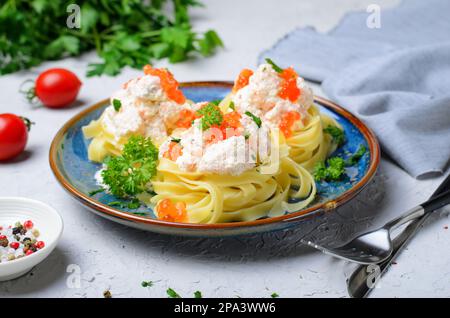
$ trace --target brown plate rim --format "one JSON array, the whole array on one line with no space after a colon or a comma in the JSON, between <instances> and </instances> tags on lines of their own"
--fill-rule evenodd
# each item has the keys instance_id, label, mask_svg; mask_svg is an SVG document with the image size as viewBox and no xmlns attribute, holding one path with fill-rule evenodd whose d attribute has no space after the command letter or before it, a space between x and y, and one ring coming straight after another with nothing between
<instances>
[{"instance_id":1,"label":"brown plate rim","mask_svg":"<svg viewBox=\"0 0 450 318\"><path fill-rule=\"evenodd\" d=\"M290 222L296 220L301 217L322 211L331 210L347 202L363 189L363 188L373 177L378 167L380 160L380 149L379 144L375 135L362 121L350 112L342 107L331 101L321 97L315 96L315 101L344 117L359 129L367 140L371 156L369 167L367 173L351 188L343 193L334 200L316 204L300 211L287 214L281 216L262 219L251 221L244 221L228 223L207 224L181 223L170 222L147 218L127 212L121 211L101 203L79 191L68 182L56 165L58 147L69 128L86 114L104 105L109 99L102 100L80 112L67 121L57 133L52 141L49 153L49 161L51 169L58 181L66 191L82 203L95 210L116 217L139 223L143 223L149 225L180 228L196 230L235 228L261 226L281 222ZM180 87L211 86L220 86L230 88L233 86L232 82L220 81L201 81L197 82L188 82L180 83Z\"/></svg>"}]
</instances>

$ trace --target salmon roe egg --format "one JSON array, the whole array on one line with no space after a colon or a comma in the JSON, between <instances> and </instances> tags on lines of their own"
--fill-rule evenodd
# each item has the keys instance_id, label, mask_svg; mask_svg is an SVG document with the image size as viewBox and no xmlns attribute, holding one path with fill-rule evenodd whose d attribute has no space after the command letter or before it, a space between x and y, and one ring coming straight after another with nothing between
<instances>
[{"instance_id":1,"label":"salmon roe egg","mask_svg":"<svg viewBox=\"0 0 450 318\"><path fill-rule=\"evenodd\" d=\"M235 81L232 91L235 92L248 85L249 81L249 78L253 75L253 71L249 69L243 69L240 73Z\"/></svg>"},{"instance_id":2,"label":"salmon roe egg","mask_svg":"<svg viewBox=\"0 0 450 318\"><path fill-rule=\"evenodd\" d=\"M297 85L297 81L298 75L292 67L290 67L283 70L279 75L282 79L282 81L278 95L280 98L289 100L292 102L296 102L299 97L301 92Z\"/></svg>"},{"instance_id":3,"label":"salmon roe egg","mask_svg":"<svg viewBox=\"0 0 450 318\"><path fill-rule=\"evenodd\" d=\"M170 142L168 150L163 154L163 157L169 159L173 161L176 161L178 157L182 155L182 149L181 145L177 142L171 141L173 142Z\"/></svg>"},{"instance_id":4,"label":"salmon roe egg","mask_svg":"<svg viewBox=\"0 0 450 318\"><path fill-rule=\"evenodd\" d=\"M240 134L239 130L242 126L240 120L242 116L238 112L234 111L229 113L228 113L223 116L223 121L220 127L220 131L221 130L223 135L223 139L226 139L235 136L239 136Z\"/></svg>"},{"instance_id":5,"label":"salmon roe egg","mask_svg":"<svg viewBox=\"0 0 450 318\"><path fill-rule=\"evenodd\" d=\"M176 121L176 126L180 128L190 128L192 125L192 121L196 119L198 117L195 113L194 111L187 109L182 109L179 114L179 118L177 122Z\"/></svg>"},{"instance_id":6,"label":"salmon roe egg","mask_svg":"<svg viewBox=\"0 0 450 318\"><path fill-rule=\"evenodd\" d=\"M187 218L186 203L182 202L173 203L171 199L162 199L156 207L156 211L158 216L158 219L171 222L187 222Z\"/></svg>"},{"instance_id":7,"label":"salmon roe egg","mask_svg":"<svg viewBox=\"0 0 450 318\"><path fill-rule=\"evenodd\" d=\"M149 75L156 76L160 78L160 82L163 89L169 98L179 104L183 104L186 99L182 91L178 89L179 84L174 78L172 73L166 69L160 68L162 69L154 68L150 65L146 65L144 68L144 74Z\"/></svg>"},{"instance_id":8,"label":"salmon roe egg","mask_svg":"<svg viewBox=\"0 0 450 318\"><path fill-rule=\"evenodd\" d=\"M292 134L292 128L295 122L301 118L301 115L297 112L293 111L289 111L289 112L283 114L279 126L280 129L286 138L288 138L293 135Z\"/></svg>"},{"instance_id":9,"label":"salmon roe egg","mask_svg":"<svg viewBox=\"0 0 450 318\"><path fill-rule=\"evenodd\" d=\"M207 145L216 143L225 139L226 135L224 131L220 125L220 127L216 125L212 125L208 130L204 132L203 137Z\"/></svg>"}]
</instances>

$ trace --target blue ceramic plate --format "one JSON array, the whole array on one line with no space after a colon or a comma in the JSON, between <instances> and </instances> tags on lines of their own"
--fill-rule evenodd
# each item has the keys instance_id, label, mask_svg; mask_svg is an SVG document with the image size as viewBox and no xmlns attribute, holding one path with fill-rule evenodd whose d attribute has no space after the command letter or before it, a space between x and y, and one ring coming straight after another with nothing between
<instances>
[{"instance_id":1,"label":"blue ceramic plate","mask_svg":"<svg viewBox=\"0 0 450 318\"><path fill-rule=\"evenodd\" d=\"M109 100L105 100L90 107L77 115L62 127L53 140L50 151L50 165L57 179L66 190L81 203L95 213L112 220L126 225L155 232L179 235L208 236L220 236L244 234L258 232L279 230L289 227L294 226L306 216L332 209L348 201L361 191L375 173L379 162L379 148L377 140L371 131L356 117L336 104L316 96L315 101L319 106L321 111L335 118L344 128L347 142L337 150L335 154L346 158L357 150L363 144L368 150L356 166L346 169L347 176L344 180L337 182L324 182L318 183L318 194L316 200L308 207L300 211L273 218L266 218L254 221L217 224L194 224L166 222L157 219L151 209L143 207L137 210L132 210L108 206L110 202L118 200L112 196L104 193L89 196L89 192L98 188L95 182L94 175L101 165L88 161L87 150L89 141L84 138L81 128L89 123L92 119L97 119L109 104ZM220 99L230 92L232 84L225 82L194 82L182 84L182 89L186 96L195 102Z\"/></svg>"}]
</instances>

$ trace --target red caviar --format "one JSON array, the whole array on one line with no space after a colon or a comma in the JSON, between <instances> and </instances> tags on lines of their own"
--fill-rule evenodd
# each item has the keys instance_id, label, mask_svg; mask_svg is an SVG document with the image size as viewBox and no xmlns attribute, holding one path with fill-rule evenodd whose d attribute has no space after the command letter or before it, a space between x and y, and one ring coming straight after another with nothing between
<instances>
[{"instance_id":1,"label":"red caviar","mask_svg":"<svg viewBox=\"0 0 450 318\"><path fill-rule=\"evenodd\" d=\"M182 155L182 148L180 144L172 141L169 145L169 149L163 154L163 157L169 159L173 161L176 161L178 157Z\"/></svg>"},{"instance_id":2,"label":"red caviar","mask_svg":"<svg viewBox=\"0 0 450 318\"><path fill-rule=\"evenodd\" d=\"M297 85L297 81L298 75L292 67L291 67L284 69L282 73L279 74L283 81L282 81L280 89L278 96L283 99L287 99L291 101L292 102L296 102L299 97L301 93L301 92Z\"/></svg>"},{"instance_id":3,"label":"red caviar","mask_svg":"<svg viewBox=\"0 0 450 318\"><path fill-rule=\"evenodd\" d=\"M192 125L192 121L198 118L198 117L194 111L187 109L182 109L179 114L179 118L177 122L176 121L176 126L180 128L190 128Z\"/></svg>"},{"instance_id":4,"label":"red caviar","mask_svg":"<svg viewBox=\"0 0 450 318\"><path fill-rule=\"evenodd\" d=\"M216 143L225 139L226 137L226 135L222 129L222 128L216 125L212 125L208 130L204 132L204 140L206 143L207 144L211 144Z\"/></svg>"},{"instance_id":5,"label":"red caviar","mask_svg":"<svg viewBox=\"0 0 450 318\"><path fill-rule=\"evenodd\" d=\"M249 81L249 78L253 75L253 71L249 69L243 69L238 76L234 84L233 91L234 92L236 92L242 88L248 85Z\"/></svg>"},{"instance_id":6,"label":"red caviar","mask_svg":"<svg viewBox=\"0 0 450 318\"><path fill-rule=\"evenodd\" d=\"M158 216L158 219L171 222L187 222L187 218L186 203L182 202L173 203L171 199L164 199L160 201L156 207L156 211Z\"/></svg>"},{"instance_id":7,"label":"red caviar","mask_svg":"<svg viewBox=\"0 0 450 318\"><path fill-rule=\"evenodd\" d=\"M280 129L286 138L288 138L293 135L292 134L292 126L294 125L295 121L299 120L301 117L299 113L294 111L290 111L288 112L283 114L279 126Z\"/></svg>"},{"instance_id":8,"label":"red caviar","mask_svg":"<svg viewBox=\"0 0 450 318\"><path fill-rule=\"evenodd\" d=\"M179 104L183 104L186 99L182 91L178 89L179 84L174 78L172 73L166 69L160 68L154 68L150 65L146 65L144 68L144 74L149 75L156 76L160 78L161 85L166 94L167 94L168 98L174 101Z\"/></svg>"},{"instance_id":9,"label":"red caviar","mask_svg":"<svg viewBox=\"0 0 450 318\"><path fill-rule=\"evenodd\" d=\"M238 136L240 135L239 130L242 126L240 120L242 116L238 112L234 111L229 113L228 113L223 116L223 121L220 127L221 132L222 131L223 135L223 139L229 138L233 136Z\"/></svg>"}]
</instances>

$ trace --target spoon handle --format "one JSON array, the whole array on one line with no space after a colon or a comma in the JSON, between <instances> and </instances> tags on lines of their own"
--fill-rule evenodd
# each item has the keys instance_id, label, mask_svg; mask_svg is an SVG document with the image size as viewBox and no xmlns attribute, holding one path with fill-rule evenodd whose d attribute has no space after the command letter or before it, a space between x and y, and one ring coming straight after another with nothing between
<instances>
[{"instance_id":1,"label":"spoon handle","mask_svg":"<svg viewBox=\"0 0 450 318\"><path fill-rule=\"evenodd\" d=\"M427 201L412 209L411 209L401 216L396 218L388 223L383 227L391 231L408 222L424 215L430 213L443 207L450 204L450 190L448 190L435 196L434 195Z\"/></svg>"},{"instance_id":2,"label":"spoon handle","mask_svg":"<svg viewBox=\"0 0 450 318\"><path fill-rule=\"evenodd\" d=\"M412 221L393 241L393 253L385 260L377 264L365 265L358 265L347 281L347 286L348 292L351 297L359 298L366 297L372 291L383 274L387 271L393 260L399 255L402 250L423 225L431 214L432 213L427 213L422 216ZM450 173L447 177L435 191L431 197L434 198L448 190L450 190Z\"/></svg>"}]
</instances>

